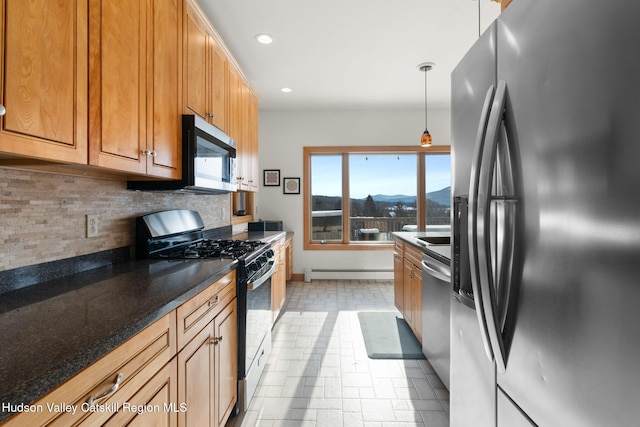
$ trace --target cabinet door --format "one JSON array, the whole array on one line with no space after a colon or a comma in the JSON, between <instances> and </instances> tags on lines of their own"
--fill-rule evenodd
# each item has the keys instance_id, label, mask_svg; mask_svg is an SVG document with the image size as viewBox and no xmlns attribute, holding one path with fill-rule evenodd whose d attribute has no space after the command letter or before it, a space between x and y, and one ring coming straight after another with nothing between
<instances>
[{"instance_id":1,"label":"cabinet door","mask_svg":"<svg viewBox=\"0 0 640 427\"><path fill-rule=\"evenodd\" d=\"M412 328L419 342L422 342L422 272L421 267L413 265L413 277L411 286L412 288L412 303L411 307L412 315Z\"/></svg>"},{"instance_id":2,"label":"cabinet door","mask_svg":"<svg viewBox=\"0 0 640 427\"><path fill-rule=\"evenodd\" d=\"M240 115L241 131L239 140L237 142L237 166L238 188L242 190L250 190L249 177L251 174L251 158L250 129L249 117L250 113L251 93L249 87L243 82L241 82L241 100Z\"/></svg>"},{"instance_id":3,"label":"cabinet door","mask_svg":"<svg viewBox=\"0 0 640 427\"><path fill-rule=\"evenodd\" d=\"M273 248L276 255L273 260L276 264L276 271L273 275L271 280L272 284L272 308L273 322L275 323L285 303L286 299L286 248L284 243L279 243Z\"/></svg>"},{"instance_id":4,"label":"cabinet door","mask_svg":"<svg viewBox=\"0 0 640 427\"><path fill-rule=\"evenodd\" d=\"M403 305L404 309L402 313L405 319L410 326L413 324L412 313L413 315L412 308L413 288L412 284L413 280L413 264L404 258L403 263L403 293L404 303Z\"/></svg>"},{"instance_id":5,"label":"cabinet door","mask_svg":"<svg viewBox=\"0 0 640 427\"><path fill-rule=\"evenodd\" d=\"M182 350L178 355L178 401L187 405L188 411L178 413L178 426L191 427L211 426L214 419L214 373L213 364L214 356L213 333L213 320L209 325L200 331Z\"/></svg>"},{"instance_id":6,"label":"cabinet door","mask_svg":"<svg viewBox=\"0 0 640 427\"><path fill-rule=\"evenodd\" d=\"M254 192L258 191L259 186L258 169L258 100L256 96L248 86L244 82L241 86L241 123L242 129L240 138L237 149L239 174L238 172L240 189Z\"/></svg>"},{"instance_id":7,"label":"cabinet door","mask_svg":"<svg viewBox=\"0 0 640 427\"><path fill-rule=\"evenodd\" d=\"M394 303L398 310L402 313L404 309L404 286L403 282L404 276L403 257L402 254L394 253Z\"/></svg>"},{"instance_id":8,"label":"cabinet door","mask_svg":"<svg viewBox=\"0 0 640 427\"><path fill-rule=\"evenodd\" d=\"M242 92L241 81L237 71L233 67L229 66L228 71L228 119L227 134L238 143L239 143L242 134L241 103Z\"/></svg>"},{"instance_id":9,"label":"cabinet door","mask_svg":"<svg viewBox=\"0 0 640 427\"><path fill-rule=\"evenodd\" d=\"M216 426L224 426L230 415L237 401L237 307L236 298L215 318L215 366Z\"/></svg>"},{"instance_id":10,"label":"cabinet door","mask_svg":"<svg viewBox=\"0 0 640 427\"><path fill-rule=\"evenodd\" d=\"M120 0L90 0L89 14L90 24L90 137L89 163L97 166L142 174L146 173L146 100L147 91L146 68L146 2L129 2L125 8Z\"/></svg>"},{"instance_id":11,"label":"cabinet door","mask_svg":"<svg viewBox=\"0 0 640 427\"><path fill-rule=\"evenodd\" d=\"M207 60L207 44L208 34L203 24L195 14L192 8L187 5L185 13L184 28L185 47L184 52L184 63L185 77L184 81L185 93L185 109L187 114L193 113L205 118L207 117L207 69L208 65Z\"/></svg>"},{"instance_id":12,"label":"cabinet door","mask_svg":"<svg viewBox=\"0 0 640 427\"><path fill-rule=\"evenodd\" d=\"M149 39L151 43L149 47L150 78L148 99L147 134L147 148L154 154L147 157L147 174L160 177L173 178L181 178L181 164L182 130L181 124L182 104L182 0L152 0L152 9L149 15Z\"/></svg>"},{"instance_id":13,"label":"cabinet door","mask_svg":"<svg viewBox=\"0 0 640 427\"><path fill-rule=\"evenodd\" d=\"M210 98L209 103L209 113L207 119L215 126L226 132L227 118L227 66L228 66L226 57L214 40L209 36L208 41L209 46L208 50L209 54L209 79L208 77Z\"/></svg>"},{"instance_id":14,"label":"cabinet door","mask_svg":"<svg viewBox=\"0 0 640 427\"><path fill-rule=\"evenodd\" d=\"M1 64L0 69L0 102L6 107L6 113L0 120L0 151L8 153L59 161L87 164L88 108L88 43L87 0L48 1L3 0L0 11L4 28L0 33Z\"/></svg>"},{"instance_id":15,"label":"cabinet door","mask_svg":"<svg viewBox=\"0 0 640 427\"><path fill-rule=\"evenodd\" d=\"M249 113L248 117L249 127L249 132L250 172L248 181L249 187L249 191L256 192L259 190L259 169L258 146L258 97L252 92L250 92L249 105Z\"/></svg>"}]
</instances>

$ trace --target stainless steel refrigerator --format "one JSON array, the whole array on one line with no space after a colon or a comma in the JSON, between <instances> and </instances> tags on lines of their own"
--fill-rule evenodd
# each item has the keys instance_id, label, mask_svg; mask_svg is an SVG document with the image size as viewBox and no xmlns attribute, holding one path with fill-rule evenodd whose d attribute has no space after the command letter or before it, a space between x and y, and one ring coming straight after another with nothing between
<instances>
[{"instance_id":1,"label":"stainless steel refrigerator","mask_svg":"<svg viewBox=\"0 0 640 427\"><path fill-rule=\"evenodd\" d=\"M513 426L640 426L640 23L640 3L620 0L514 0L464 57L452 74L452 144L454 217L451 319L451 354L450 419L452 427Z\"/></svg>"}]
</instances>

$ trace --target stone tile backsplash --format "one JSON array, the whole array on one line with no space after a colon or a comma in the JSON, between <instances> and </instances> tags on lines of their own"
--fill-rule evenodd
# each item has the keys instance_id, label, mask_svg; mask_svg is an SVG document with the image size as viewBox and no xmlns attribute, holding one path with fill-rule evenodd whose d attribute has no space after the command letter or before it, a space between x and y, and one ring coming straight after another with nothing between
<instances>
[{"instance_id":1,"label":"stone tile backsplash","mask_svg":"<svg viewBox=\"0 0 640 427\"><path fill-rule=\"evenodd\" d=\"M126 191L126 183L122 182L0 168L0 271L117 248L134 244L135 217L150 212L166 209L191 209L200 212L207 229L230 225L230 197L226 195L195 195ZM86 214L98 214L98 237L86 238Z\"/></svg>"}]
</instances>

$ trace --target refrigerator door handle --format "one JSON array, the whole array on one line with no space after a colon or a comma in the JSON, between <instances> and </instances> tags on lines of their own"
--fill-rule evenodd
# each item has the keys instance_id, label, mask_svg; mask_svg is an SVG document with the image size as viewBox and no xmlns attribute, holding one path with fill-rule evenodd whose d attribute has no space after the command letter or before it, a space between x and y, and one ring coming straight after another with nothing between
<instances>
[{"instance_id":1,"label":"refrigerator door handle","mask_svg":"<svg viewBox=\"0 0 640 427\"><path fill-rule=\"evenodd\" d=\"M468 225L468 235L469 265L475 309L486 354L490 361L494 361L494 356L490 340L489 335L484 307L482 303L482 291L480 286L478 257L477 224L478 215L477 211L478 205L478 188L480 178L486 131L494 97L495 88L492 84L486 94L476 136L469 186L470 192L469 196Z\"/></svg>"},{"instance_id":2,"label":"refrigerator door handle","mask_svg":"<svg viewBox=\"0 0 640 427\"><path fill-rule=\"evenodd\" d=\"M503 121L506 98L506 83L503 79L498 83L488 123L481 163L482 172L479 177L477 196L476 218L477 248L478 275L481 292L481 303L484 309L488 335L495 361L497 370L502 373L506 371L506 357L505 348L501 325L498 314L498 305L495 279L492 268L491 225L492 187L494 180L495 162L498 146L498 141ZM497 265L498 260L494 260Z\"/></svg>"}]
</instances>

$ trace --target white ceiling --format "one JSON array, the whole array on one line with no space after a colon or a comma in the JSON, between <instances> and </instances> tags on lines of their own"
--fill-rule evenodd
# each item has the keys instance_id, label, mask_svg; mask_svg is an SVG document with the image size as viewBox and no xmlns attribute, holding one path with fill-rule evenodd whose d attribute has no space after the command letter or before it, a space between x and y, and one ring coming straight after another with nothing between
<instances>
[{"instance_id":1,"label":"white ceiling","mask_svg":"<svg viewBox=\"0 0 640 427\"><path fill-rule=\"evenodd\" d=\"M260 109L389 108L424 108L424 74L416 68L422 62L435 62L436 66L428 74L428 108L450 108L450 72L478 37L479 15L478 0L331 0L317 1L293 0L199 0L200 4L260 95ZM499 14L500 5L489 0L480 0L480 27L482 32ZM253 38L258 32L273 35L274 43L262 46ZM293 91L287 95L279 90L289 86Z\"/></svg>"}]
</instances>

